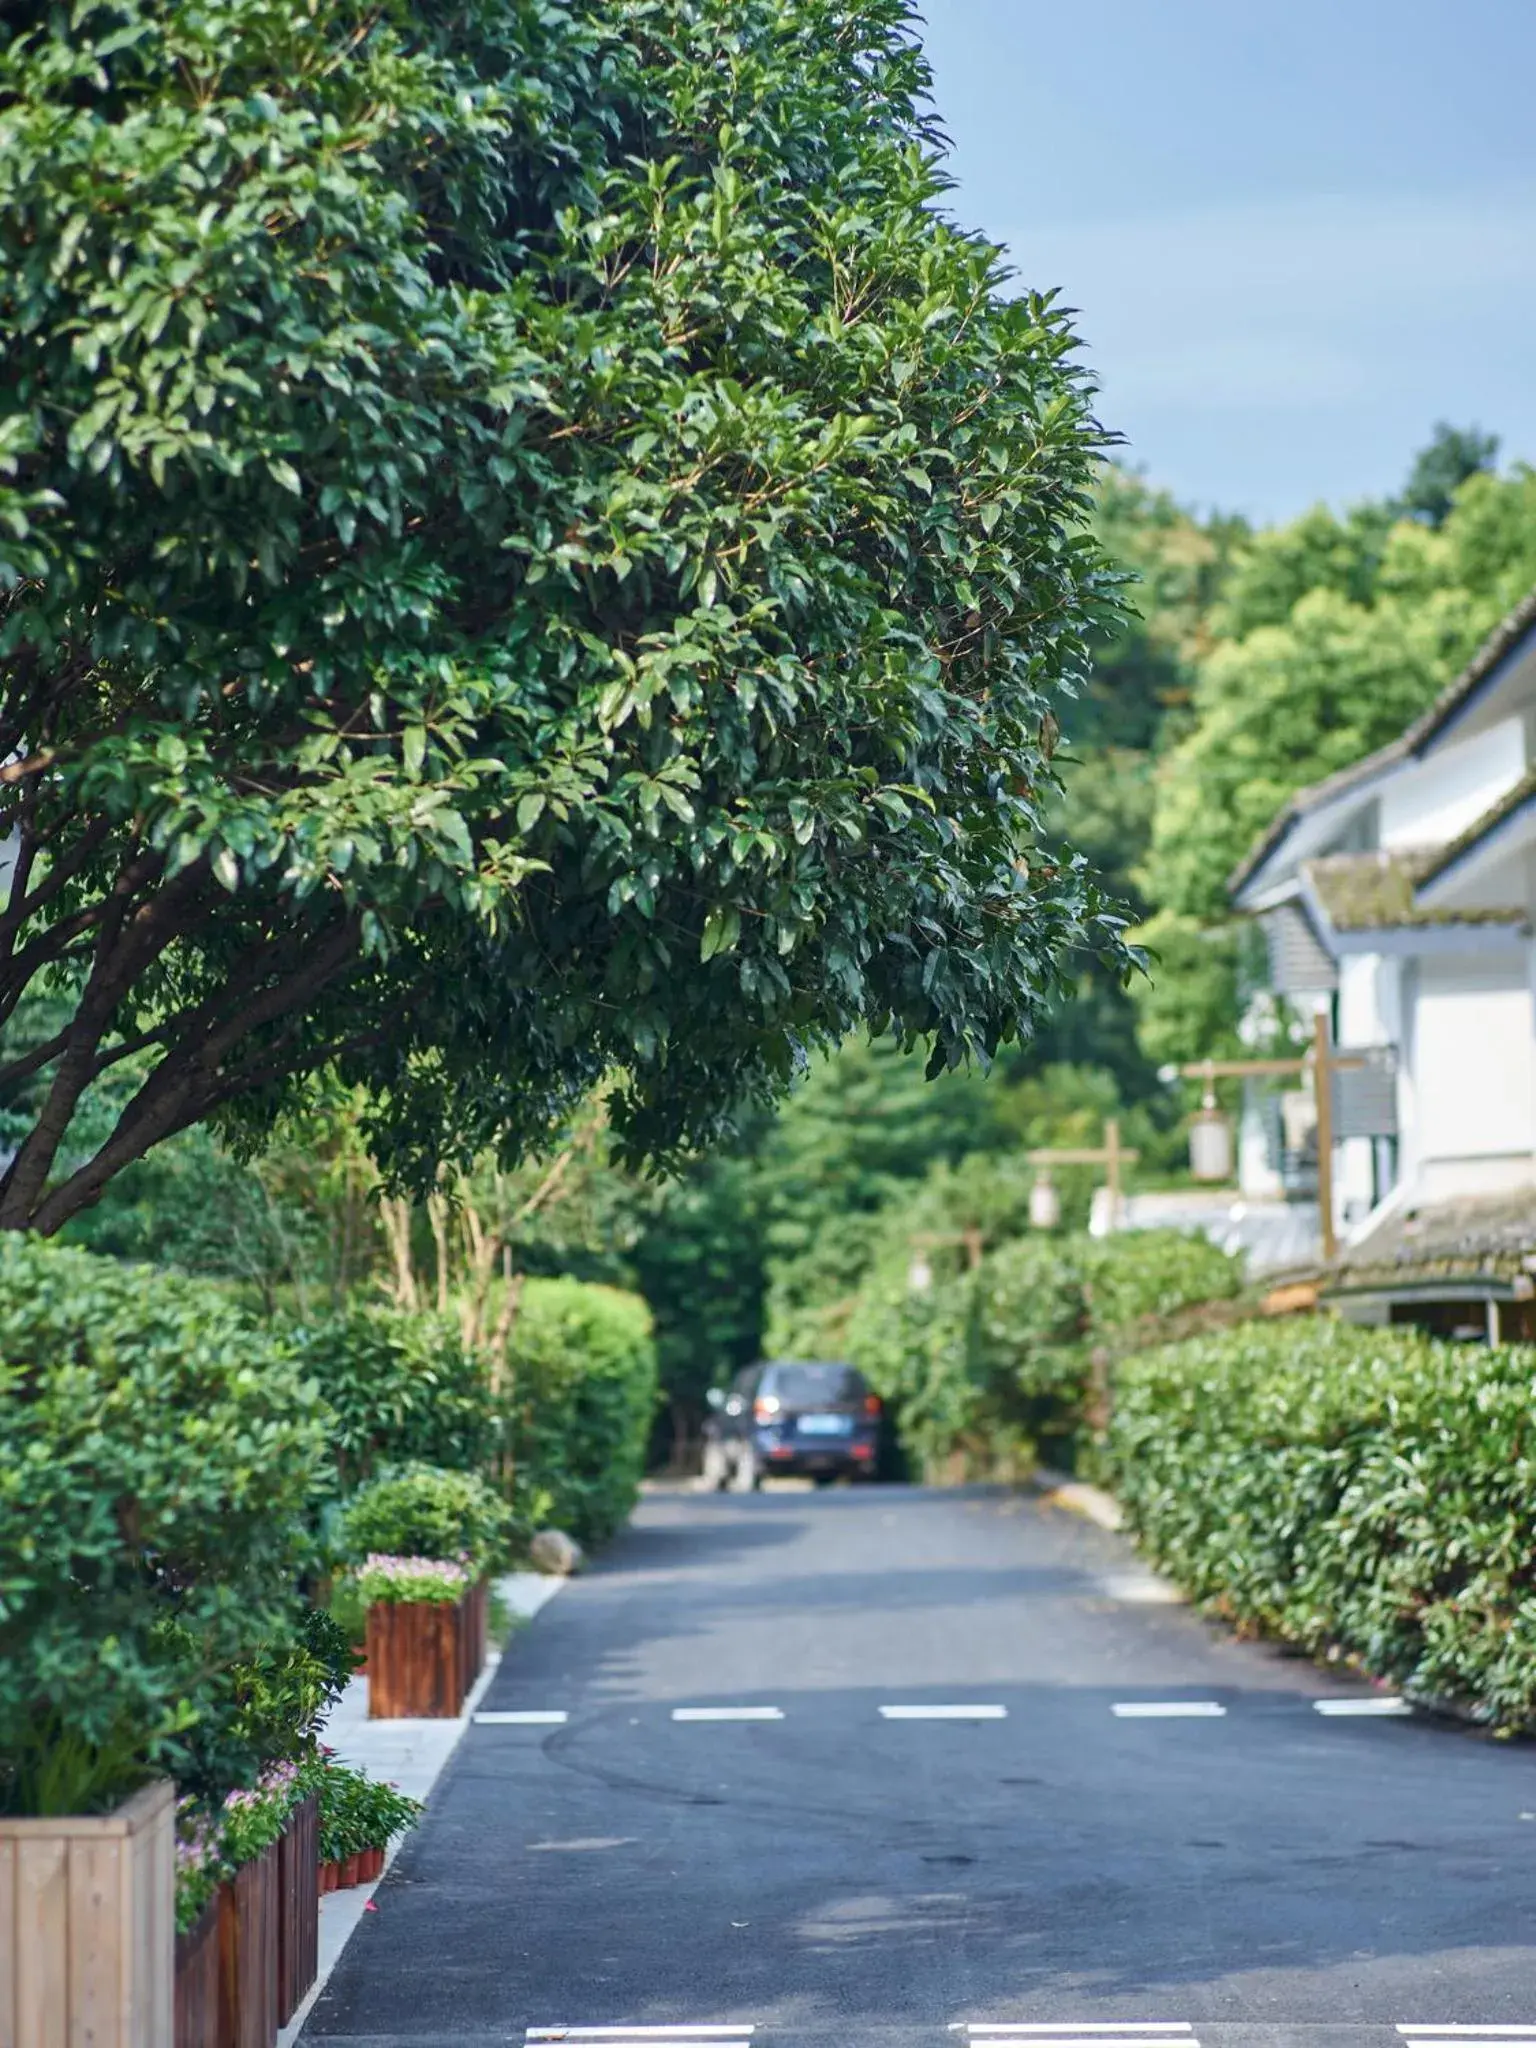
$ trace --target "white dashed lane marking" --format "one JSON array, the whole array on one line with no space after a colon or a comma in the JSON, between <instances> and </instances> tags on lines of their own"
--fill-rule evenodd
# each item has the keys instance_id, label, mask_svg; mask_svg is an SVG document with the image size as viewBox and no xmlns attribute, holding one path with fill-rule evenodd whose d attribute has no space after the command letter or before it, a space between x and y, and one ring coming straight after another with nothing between
<instances>
[{"instance_id":1,"label":"white dashed lane marking","mask_svg":"<svg viewBox=\"0 0 1536 2048\"><path fill-rule=\"evenodd\" d=\"M719 2027L696 2025L655 2026L651 2025L583 2027L569 2026L528 2027L524 2038L528 2048L549 2048L558 2043L601 2044L601 2048L748 2048L756 2028L751 2023Z\"/></svg>"},{"instance_id":2,"label":"white dashed lane marking","mask_svg":"<svg viewBox=\"0 0 1536 2048\"><path fill-rule=\"evenodd\" d=\"M1398 2025L1396 2031L1413 2048L1520 2048L1536 2039L1536 2025L1481 2025L1469 2023L1434 2024L1408 2023Z\"/></svg>"},{"instance_id":3,"label":"white dashed lane marking","mask_svg":"<svg viewBox=\"0 0 1536 2048\"><path fill-rule=\"evenodd\" d=\"M671 1719L676 1722L765 1722L780 1721L785 1718L783 1710L775 1705L729 1707L679 1707L672 1710Z\"/></svg>"},{"instance_id":4,"label":"white dashed lane marking","mask_svg":"<svg viewBox=\"0 0 1536 2048\"><path fill-rule=\"evenodd\" d=\"M1189 2022L1049 2023L975 2022L953 2024L949 2031L982 2048L1001 2048L1008 2043L1027 2044L1027 2048L1115 2048L1116 2043L1125 2048L1201 2048Z\"/></svg>"},{"instance_id":5,"label":"white dashed lane marking","mask_svg":"<svg viewBox=\"0 0 1536 2048\"><path fill-rule=\"evenodd\" d=\"M1321 1699L1313 1701L1314 1710L1320 1715L1331 1718L1374 1718L1407 1716L1413 1712L1411 1704L1397 1696L1369 1696L1357 1698Z\"/></svg>"},{"instance_id":6,"label":"white dashed lane marking","mask_svg":"<svg viewBox=\"0 0 1536 2048\"><path fill-rule=\"evenodd\" d=\"M878 1710L882 1718L893 1721L999 1721L1007 1718L1007 1707L992 1703L919 1704L882 1704Z\"/></svg>"},{"instance_id":7,"label":"white dashed lane marking","mask_svg":"<svg viewBox=\"0 0 1536 2048\"><path fill-rule=\"evenodd\" d=\"M1115 1717L1123 1719L1159 1719L1190 1718L1207 1719L1225 1717L1227 1708L1218 1702L1206 1700L1175 1701L1147 1701L1117 1702L1112 1704L1111 1711Z\"/></svg>"},{"instance_id":8,"label":"white dashed lane marking","mask_svg":"<svg viewBox=\"0 0 1536 2048\"><path fill-rule=\"evenodd\" d=\"M480 1710L472 1716L476 1725L534 1726L564 1725L569 1717L565 1710L542 1710Z\"/></svg>"}]
</instances>

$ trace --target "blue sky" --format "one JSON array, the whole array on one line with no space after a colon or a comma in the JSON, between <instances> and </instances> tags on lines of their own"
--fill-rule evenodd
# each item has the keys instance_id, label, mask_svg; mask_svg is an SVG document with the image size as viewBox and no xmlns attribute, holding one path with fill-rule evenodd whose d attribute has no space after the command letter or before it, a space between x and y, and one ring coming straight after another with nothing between
<instances>
[{"instance_id":1,"label":"blue sky","mask_svg":"<svg viewBox=\"0 0 1536 2048\"><path fill-rule=\"evenodd\" d=\"M955 213L1005 244L1023 282L1063 288L1102 384L1101 417L1129 438L1128 458L1188 501L1268 519L1395 488L1437 418L1499 432L1504 460L1536 457L1536 0L920 0L940 116L954 142Z\"/></svg>"}]
</instances>

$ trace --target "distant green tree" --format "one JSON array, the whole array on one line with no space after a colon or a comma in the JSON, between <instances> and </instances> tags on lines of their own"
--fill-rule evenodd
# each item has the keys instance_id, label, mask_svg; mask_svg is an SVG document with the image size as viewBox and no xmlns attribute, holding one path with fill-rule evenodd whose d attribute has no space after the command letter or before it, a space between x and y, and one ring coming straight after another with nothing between
<instances>
[{"instance_id":1,"label":"distant green tree","mask_svg":"<svg viewBox=\"0 0 1536 2048\"><path fill-rule=\"evenodd\" d=\"M1455 486L1450 509L1438 524L1402 517L1402 505L1363 505L1341 516L1318 506L1287 526L1258 534L1239 552L1209 619L1210 643L1198 662L1190 728L1158 765L1150 844L1138 880L1151 914L1137 935L1155 955L1151 977L1132 990L1152 1059L1192 1058L1218 1049L1235 1031L1244 976L1226 889L1229 874L1289 797L1396 737L1450 679L1497 620L1536 583L1536 471L1520 464L1502 476L1476 464ZM1415 476L1450 473L1443 435L1415 464ZM1464 456L1477 436L1460 437Z\"/></svg>"},{"instance_id":2,"label":"distant green tree","mask_svg":"<svg viewBox=\"0 0 1536 2048\"><path fill-rule=\"evenodd\" d=\"M0 1017L45 982L69 1007L60 1028L0 1068L0 1090L44 1084L0 1187L0 1227L54 1231L160 1140L212 1118L259 1142L318 1067L370 1087L372 1147L391 1180L425 1189L443 1161L538 1150L580 1096L617 1068L612 1124L633 1158L710 1139L743 1096L785 1088L810 1050L867 1021L951 1064L1027 1033L1077 948L1117 955L1121 940L1078 862L1037 857L1054 724L1108 595L1084 518L1100 434L1066 314L1047 297L1005 291L1000 252L951 223L925 68L907 0L477 0L449 9L419 0L117 0L111 8L7 7L0 24L0 822L13 866L0 923ZM68 1168L70 1127L101 1076L138 1058L134 1085L101 1143Z\"/></svg>"},{"instance_id":3,"label":"distant green tree","mask_svg":"<svg viewBox=\"0 0 1536 2048\"><path fill-rule=\"evenodd\" d=\"M1494 469L1500 438L1476 428L1457 428L1439 421L1429 444L1417 456L1400 501L1404 512L1435 527L1442 526L1454 506L1457 489L1472 475Z\"/></svg>"}]
</instances>

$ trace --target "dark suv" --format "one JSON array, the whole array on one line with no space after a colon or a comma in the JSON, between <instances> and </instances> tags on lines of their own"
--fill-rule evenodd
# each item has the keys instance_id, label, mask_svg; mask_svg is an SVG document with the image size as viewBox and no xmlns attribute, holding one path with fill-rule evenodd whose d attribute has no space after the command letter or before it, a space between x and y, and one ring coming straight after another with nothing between
<instances>
[{"instance_id":1,"label":"dark suv","mask_svg":"<svg viewBox=\"0 0 1536 2048\"><path fill-rule=\"evenodd\" d=\"M751 1491L770 1474L805 1474L824 1484L842 1477L873 1477L877 1460L881 1405L859 1372L845 1363L777 1361L754 1365L738 1375L729 1388L709 1390L711 1413L704 1426L704 1480L707 1487Z\"/></svg>"}]
</instances>

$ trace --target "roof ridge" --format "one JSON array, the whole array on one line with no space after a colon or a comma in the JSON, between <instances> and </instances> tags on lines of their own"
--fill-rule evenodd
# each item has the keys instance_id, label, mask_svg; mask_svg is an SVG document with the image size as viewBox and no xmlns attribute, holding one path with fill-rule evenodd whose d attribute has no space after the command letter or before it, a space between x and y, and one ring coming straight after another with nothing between
<instances>
[{"instance_id":1,"label":"roof ridge","mask_svg":"<svg viewBox=\"0 0 1536 2048\"><path fill-rule=\"evenodd\" d=\"M1460 703L1475 689L1536 620L1536 590L1536 585L1493 626L1462 670L1425 711L1397 737L1349 766L1293 793L1226 880L1229 896L1241 888L1300 818L1333 795L1340 794L1371 773L1417 752Z\"/></svg>"}]
</instances>

